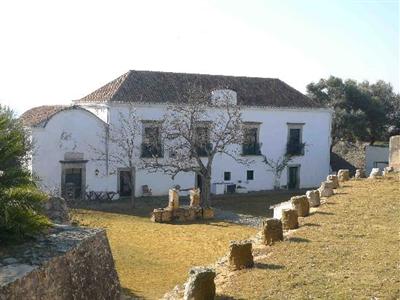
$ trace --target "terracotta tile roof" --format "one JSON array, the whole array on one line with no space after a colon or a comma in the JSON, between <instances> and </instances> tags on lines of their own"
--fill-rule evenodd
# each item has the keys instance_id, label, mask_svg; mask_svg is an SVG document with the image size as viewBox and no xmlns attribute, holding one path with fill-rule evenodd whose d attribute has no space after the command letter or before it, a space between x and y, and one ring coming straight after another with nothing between
<instances>
[{"instance_id":1,"label":"terracotta tile roof","mask_svg":"<svg viewBox=\"0 0 400 300\"><path fill-rule=\"evenodd\" d=\"M20 118L25 126L32 127L34 127L48 120L55 114L60 111L69 107L71 106L59 105L44 105L46 106L42 106L31 108L33 109L28 110L21 115Z\"/></svg>"},{"instance_id":2,"label":"terracotta tile roof","mask_svg":"<svg viewBox=\"0 0 400 300\"><path fill-rule=\"evenodd\" d=\"M79 100L74 103L87 102L134 102L157 103L173 102L179 99L178 94L184 94L190 85L195 84L210 92L219 89L229 89L237 91L238 103L243 105L258 106L287 107L321 107L315 102L279 79L248 77L179 73L147 71L132 71L126 73L95 91Z\"/></svg>"}]
</instances>

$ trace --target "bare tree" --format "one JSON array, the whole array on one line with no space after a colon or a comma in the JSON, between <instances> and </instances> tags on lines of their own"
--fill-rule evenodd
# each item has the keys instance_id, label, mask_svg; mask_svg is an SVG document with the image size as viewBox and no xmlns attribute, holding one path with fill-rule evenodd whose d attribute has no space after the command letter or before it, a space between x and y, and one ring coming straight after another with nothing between
<instances>
[{"instance_id":1,"label":"bare tree","mask_svg":"<svg viewBox=\"0 0 400 300\"><path fill-rule=\"evenodd\" d=\"M201 178L199 183L201 191L201 207L210 207L211 172L214 160L217 154L225 154L242 163L247 162L240 158L238 150L243 138L241 112L239 107L229 96L229 91L219 91L218 96L211 97L211 94L206 92L197 86L191 86L185 95L180 95L177 102L169 105L161 126L163 146L166 154L164 158L153 157L143 162L146 168L155 172L160 170L174 178L180 172L193 172Z\"/></svg>"},{"instance_id":2,"label":"bare tree","mask_svg":"<svg viewBox=\"0 0 400 300\"><path fill-rule=\"evenodd\" d=\"M266 155L262 154L263 160L266 166L270 168L270 170L273 174L274 178L274 189L280 189L281 185L280 184L280 180L283 172L296 155L304 154L306 147L306 143L296 143L290 140L286 146L285 154L276 159L275 160L267 157Z\"/></svg>"},{"instance_id":3,"label":"bare tree","mask_svg":"<svg viewBox=\"0 0 400 300\"><path fill-rule=\"evenodd\" d=\"M104 136L102 137L106 146L101 149L91 146L92 150L98 155L94 160L106 162L107 173L109 168L110 168L116 171L120 168L127 170L129 175L128 183L130 190L130 198L132 209L135 205L135 181L136 171L140 164L140 149L138 141L141 134L141 124L137 116L136 110L132 104L129 104L129 107L126 113L119 112L117 120L106 127Z\"/></svg>"},{"instance_id":4,"label":"bare tree","mask_svg":"<svg viewBox=\"0 0 400 300\"><path fill-rule=\"evenodd\" d=\"M274 179L274 189L280 189L281 185L280 186L280 181L282 174L282 173L292 159L292 156L288 155L284 155L275 160L271 159L272 158L267 158L267 156L263 154L263 162L269 167L271 172L273 173Z\"/></svg>"}]
</instances>

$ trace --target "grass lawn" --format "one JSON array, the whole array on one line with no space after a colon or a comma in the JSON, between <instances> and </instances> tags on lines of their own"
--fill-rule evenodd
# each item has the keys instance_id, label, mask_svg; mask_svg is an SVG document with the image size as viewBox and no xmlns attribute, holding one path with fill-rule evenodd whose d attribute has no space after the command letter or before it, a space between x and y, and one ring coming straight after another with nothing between
<instances>
[{"instance_id":1,"label":"grass lawn","mask_svg":"<svg viewBox=\"0 0 400 300\"><path fill-rule=\"evenodd\" d=\"M288 240L263 249L265 255L258 261L254 269L236 272L217 289L218 293L232 299L396 299L400 299L400 241L399 237L400 221L400 182L398 176L387 179L354 181L347 182L337 191L337 195L329 198L328 202L312 215L300 221L301 227L292 233Z\"/></svg>"},{"instance_id":2,"label":"grass lawn","mask_svg":"<svg viewBox=\"0 0 400 300\"><path fill-rule=\"evenodd\" d=\"M212 204L214 207L235 212L236 213L265 217L273 217L273 210L269 210L269 206L289 200L292 196L305 194L307 190L296 190L292 191L284 190L279 191L270 191L260 192L245 194L238 194L218 196L212 199Z\"/></svg>"},{"instance_id":3,"label":"grass lawn","mask_svg":"<svg viewBox=\"0 0 400 300\"><path fill-rule=\"evenodd\" d=\"M175 286L185 281L190 267L198 265L205 265L213 263L227 251L229 242L231 240L248 238L256 233L255 229L247 227L220 222L201 223L178 225L152 223L147 216L153 207L165 206L166 203L156 203L158 199L140 203L136 209L131 212L128 202L105 204L89 209L73 209L73 218L83 225L106 228L113 255L120 280L126 294L147 299L157 299Z\"/></svg>"}]
</instances>

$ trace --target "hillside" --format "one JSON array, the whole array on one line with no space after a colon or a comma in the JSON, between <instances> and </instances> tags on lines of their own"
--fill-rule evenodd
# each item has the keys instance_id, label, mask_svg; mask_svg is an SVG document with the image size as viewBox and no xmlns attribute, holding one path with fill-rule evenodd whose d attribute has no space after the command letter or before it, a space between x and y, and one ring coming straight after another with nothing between
<instances>
[{"instance_id":1,"label":"hillside","mask_svg":"<svg viewBox=\"0 0 400 300\"><path fill-rule=\"evenodd\" d=\"M399 274L400 256L400 242L399 238L400 220L400 181L398 175L390 178L346 182L328 202L310 216L301 220L301 227L292 233L286 241L264 248L262 253L257 254L258 259L255 268L230 274L229 280L221 280L217 290L222 299L370 299L400 299L400 278Z\"/></svg>"}]
</instances>

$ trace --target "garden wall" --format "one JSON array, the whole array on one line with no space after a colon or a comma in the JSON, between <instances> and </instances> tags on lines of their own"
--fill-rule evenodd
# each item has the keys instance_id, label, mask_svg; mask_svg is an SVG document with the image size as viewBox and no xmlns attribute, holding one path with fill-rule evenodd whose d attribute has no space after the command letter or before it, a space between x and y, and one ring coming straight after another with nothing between
<instances>
[{"instance_id":1,"label":"garden wall","mask_svg":"<svg viewBox=\"0 0 400 300\"><path fill-rule=\"evenodd\" d=\"M0 300L7 299L41 299L45 300L70 299L120 299L120 283L115 268L107 237L105 231L101 229L92 229L57 225L50 233L34 242L31 242L1 250L0 267Z\"/></svg>"}]
</instances>

